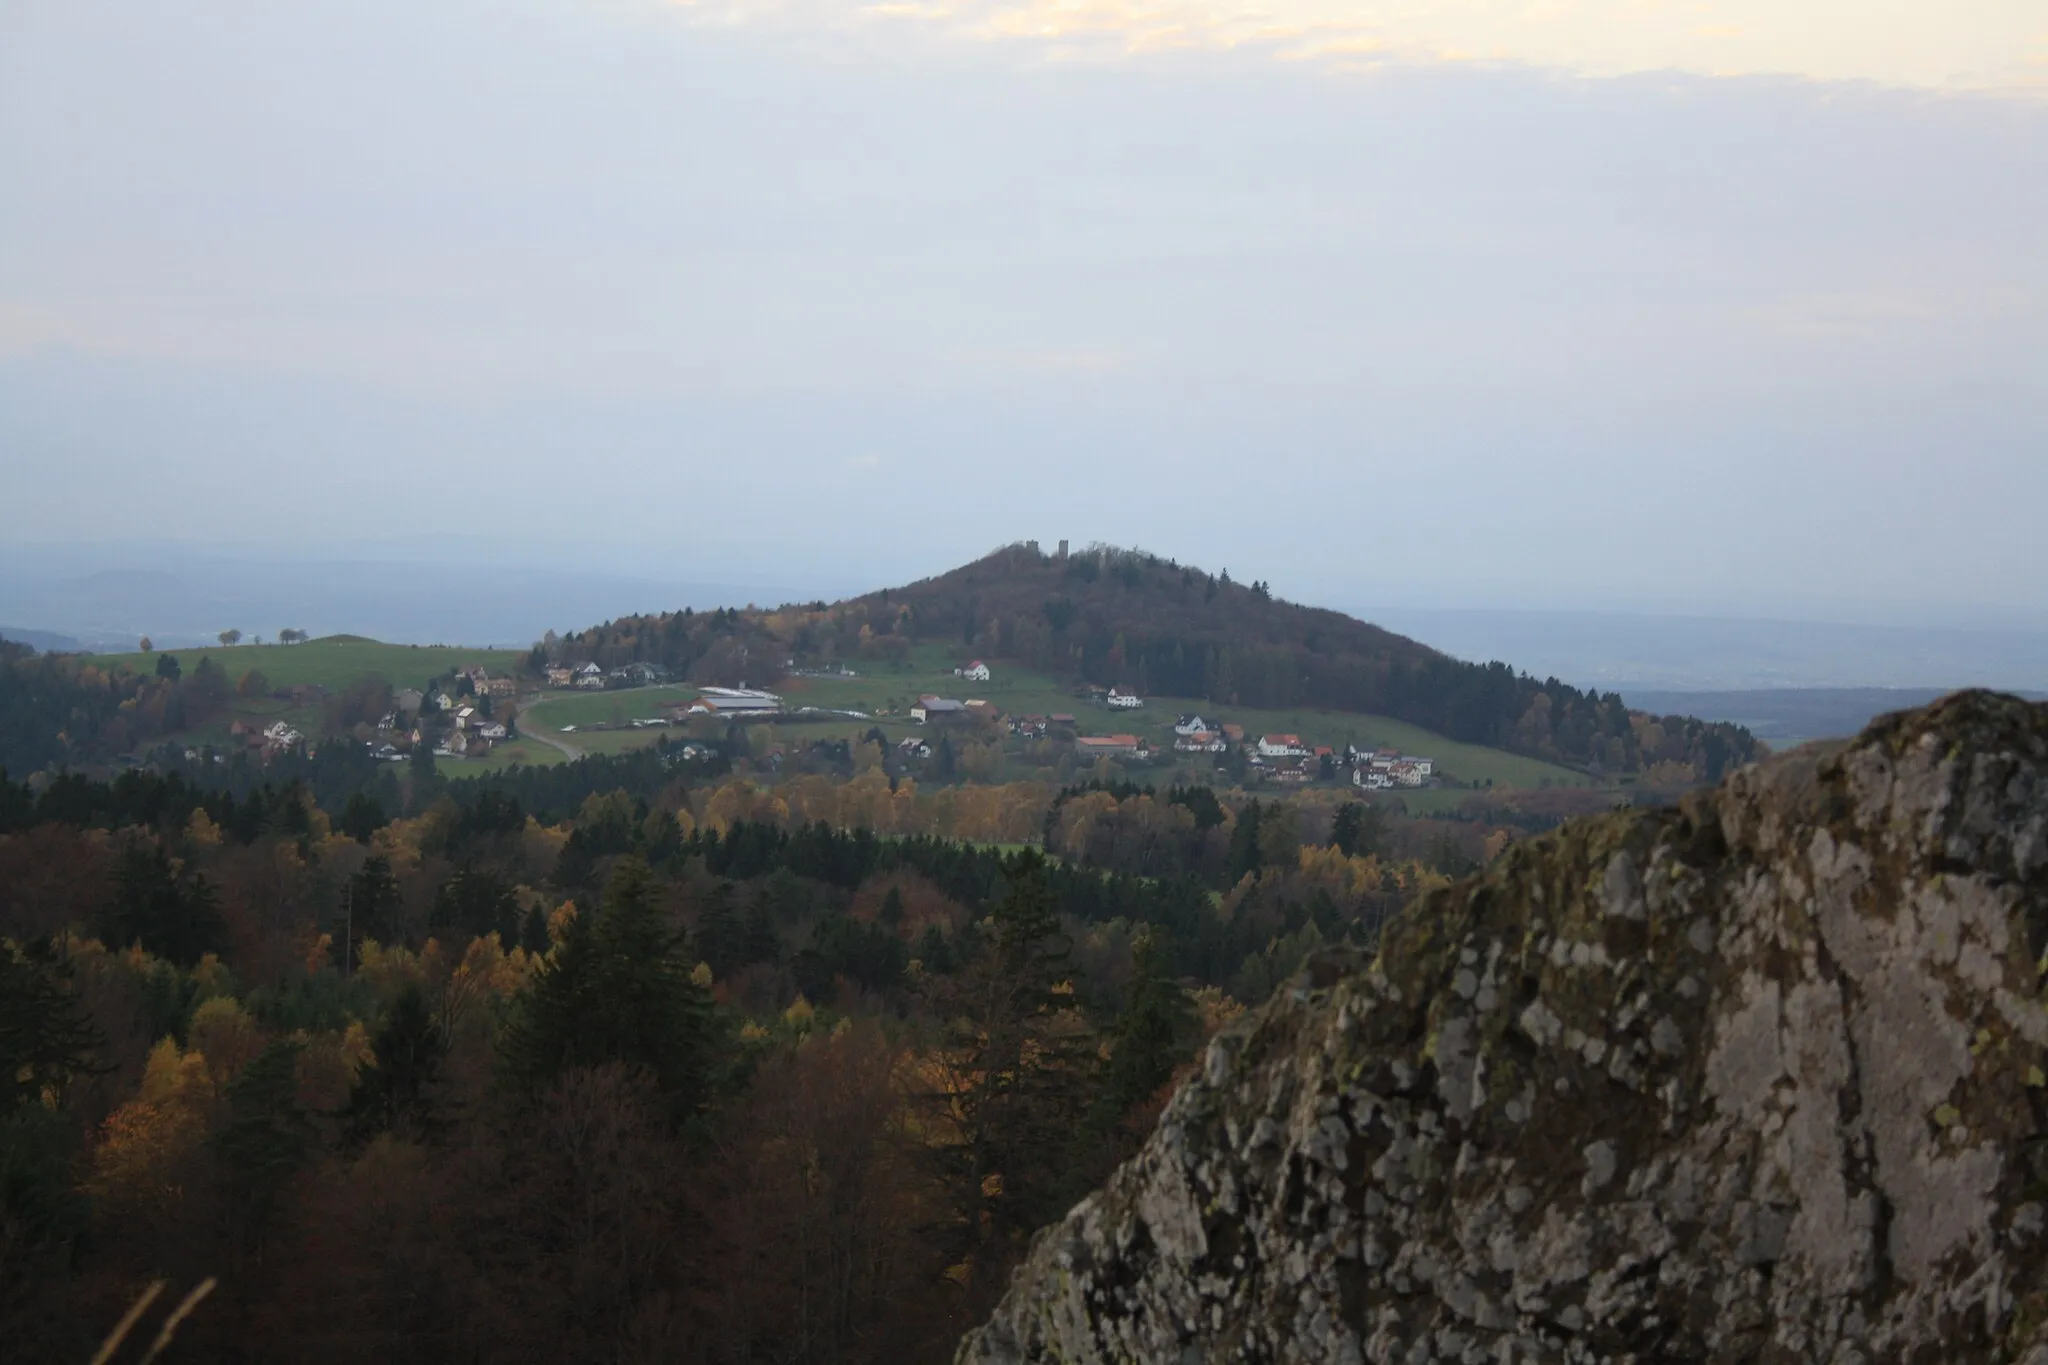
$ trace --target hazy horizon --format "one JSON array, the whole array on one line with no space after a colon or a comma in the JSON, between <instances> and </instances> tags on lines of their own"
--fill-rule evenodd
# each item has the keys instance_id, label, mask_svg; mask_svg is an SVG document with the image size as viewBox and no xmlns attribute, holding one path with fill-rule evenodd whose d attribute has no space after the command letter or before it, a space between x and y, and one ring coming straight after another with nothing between
<instances>
[{"instance_id":1,"label":"hazy horizon","mask_svg":"<svg viewBox=\"0 0 2048 1365\"><path fill-rule=\"evenodd\" d=\"M0 636L46 631L97 649L131 650L143 634L166 648L205 644L229 626L270 637L286 626L320 635L359 634L398 643L523 647L549 630L566 632L634 613L835 599L951 569L949 563L877 580L874 567L834 562L809 577L755 578L716 572L732 565L676 563L673 569L599 554L524 561L499 543L448 539L429 545L402 538L337 547L302 545L295 556L258 546L183 548L145 544L105 547L0 547ZM1276 579L1278 596L1359 616L1463 659L1508 661L1522 671L1600 690L1991 687L2048 691L2048 624L2024 613L1903 623L1861 618L1846 610L1836 619L1661 613L1622 610L1445 606L1420 598L1394 600L1357 581L1303 586ZM1253 563L1236 571L1247 581L1260 573Z\"/></svg>"}]
</instances>

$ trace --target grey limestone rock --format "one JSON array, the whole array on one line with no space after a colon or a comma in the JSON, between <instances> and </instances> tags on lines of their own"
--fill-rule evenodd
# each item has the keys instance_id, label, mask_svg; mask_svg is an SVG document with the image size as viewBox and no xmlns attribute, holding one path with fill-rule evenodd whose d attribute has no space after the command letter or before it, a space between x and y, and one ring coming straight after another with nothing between
<instances>
[{"instance_id":1,"label":"grey limestone rock","mask_svg":"<svg viewBox=\"0 0 2048 1365\"><path fill-rule=\"evenodd\" d=\"M1389 926L1375 959L1328 961L1215 1041L1141 1153L1039 1240L992 1319L960 1346L961 1365L1019 1362L1805 1362L2048 1362L2048 995L2048 707L1978 692L1879 721L1855 742L1771 759L1674 808L1597 817L1516 848L1486 873L1420 901Z\"/></svg>"}]
</instances>

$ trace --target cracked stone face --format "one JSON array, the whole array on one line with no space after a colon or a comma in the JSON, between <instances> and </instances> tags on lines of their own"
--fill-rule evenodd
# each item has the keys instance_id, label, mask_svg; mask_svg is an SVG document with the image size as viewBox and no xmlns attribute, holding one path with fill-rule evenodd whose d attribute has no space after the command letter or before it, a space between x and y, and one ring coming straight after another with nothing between
<instances>
[{"instance_id":1,"label":"cracked stone face","mask_svg":"<svg viewBox=\"0 0 2048 1365\"><path fill-rule=\"evenodd\" d=\"M2016 1362L2048 1363L2048 707L1976 692L1880 721L1850 745L1804 750L1748 769L1671 809L1600 817L1517 847L1483 875L1421 900L1387 928L1377 958L1326 962L1216 1040L1140 1155L1038 1241L991 1321L961 1344L961 1363L1025 1362Z\"/></svg>"}]
</instances>

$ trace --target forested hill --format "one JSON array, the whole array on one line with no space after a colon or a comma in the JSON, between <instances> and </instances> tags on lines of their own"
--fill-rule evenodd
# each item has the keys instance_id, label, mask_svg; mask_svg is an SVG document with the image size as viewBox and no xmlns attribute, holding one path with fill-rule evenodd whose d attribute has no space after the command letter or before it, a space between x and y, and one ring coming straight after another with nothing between
<instances>
[{"instance_id":1,"label":"forested hill","mask_svg":"<svg viewBox=\"0 0 2048 1365\"><path fill-rule=\"evenodd\" d=\"M1307 706L1392 716L1457 739L1576 766L1618 773L1677 763L1710 780L1760 754L1756 739L1739 726L1631 713L1621 699L1523 675L1504 663L1474 664L1455 660L1418 642L1341 614L1277 600L1263 582L1246 583L1142 552L1096 547L1061 557L1028 544L1011 545L946 574L831 605L787 606L776 611L625 619L568 638L565 652L615 664L639 657L687 670L700 681L771 681L771 641L799 662L901 656L912 644L938 642L1080 682L1264 708Z\"/></svg>"}]
</instances>

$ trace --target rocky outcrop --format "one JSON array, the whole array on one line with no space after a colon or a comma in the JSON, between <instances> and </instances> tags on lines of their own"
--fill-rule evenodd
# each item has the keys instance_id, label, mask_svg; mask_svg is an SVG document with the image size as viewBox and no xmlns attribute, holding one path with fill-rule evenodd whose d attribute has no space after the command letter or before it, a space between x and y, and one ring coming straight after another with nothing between
<instances>
[{"instance_id":1,"label":"rocky outcrop","mask_svg":"<svg viewBox=\"0 0 2048 1365\"><path fill-rule=\"evenodd\" d=\"M1266 1008L1216 1039L1139 1156L1039 1240L993 1319L961 1345L960 1362L1432 1361L1841 1362L2019 1361L2048 1365L2048 1015L2041 984L2048 936L2048 708L1979 692L1877 722L1854 743L1775 758L1673 808L1592 819L1516 848L1483 875L1420 901L1389 927L1376 960L1323 960Z\"/></svg>"}]
</instances>

